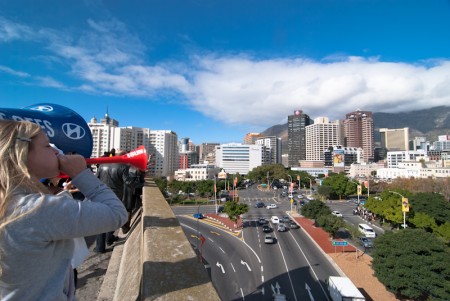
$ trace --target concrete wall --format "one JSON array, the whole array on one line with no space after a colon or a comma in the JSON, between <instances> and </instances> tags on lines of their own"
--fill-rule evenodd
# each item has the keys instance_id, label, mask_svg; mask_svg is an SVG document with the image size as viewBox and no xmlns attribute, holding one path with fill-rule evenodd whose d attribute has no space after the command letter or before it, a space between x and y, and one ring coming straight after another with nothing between
<instances>
[{"instance_id":1,"label":"concrete wall","mask_svg":"<svg viewBox=\"0 0 450 301\"><path fill-rule=\"evenodd\" d=\"M115 247L102 288L99 294L98 300L111 300L102 292L114 290L113 300L121 301L136 300L220 300L218 295L210 280L204 267L199 261L170 207L153 181L147 179L142 196L143 202L141 210L135 214L132 229L128 234L125 243L121 246Z\"/></svg>"}]
</instances>

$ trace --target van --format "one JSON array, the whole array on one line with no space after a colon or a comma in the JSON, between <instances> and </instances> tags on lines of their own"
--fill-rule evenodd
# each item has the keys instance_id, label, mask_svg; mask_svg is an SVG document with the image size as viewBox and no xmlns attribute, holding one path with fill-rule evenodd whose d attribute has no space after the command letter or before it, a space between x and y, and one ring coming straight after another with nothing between
<instances>
[{"instance_id":1,"label":"van","mask_svg":"<svg viewBox=\"0 0 450 301\"><path fill-rule=\"evenodd\" d=\"M376 237L376 235L375 231L371 227L366 224L358 224L358 228L361 233L365 235L365 237L374 238Z\"/></svg>"}]
</instances>

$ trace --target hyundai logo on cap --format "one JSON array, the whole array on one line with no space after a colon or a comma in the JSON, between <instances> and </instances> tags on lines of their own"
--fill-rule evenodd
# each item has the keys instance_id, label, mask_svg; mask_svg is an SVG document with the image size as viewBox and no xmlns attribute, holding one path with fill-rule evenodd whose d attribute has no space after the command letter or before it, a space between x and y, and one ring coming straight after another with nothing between
<instances>
[{"instance_id":1,"label":"hyundai logo on cap","mask_svg":"<svg viewBox=\"0 0 450 301\"><path fill-rule=\"evenodd\" d=\"M33 110L45 112L49 112L53 111L53 107L49 105L38 105L40 106L33 107L29 107L30 110Z\"/></svg>"},{"instance_id":2,"label":"hyundai logo on cap","mask_svg":"<svg viewBox=\"0 0 450 301\"><path fill-rule=\"evenodd\" d=\"M85 135L86 132L85 132L84 128L76 124L72 123L65 123L62 125L62 129L64 133L68 138L76 140L82 139Z\"/></svg>"}]
</instances>

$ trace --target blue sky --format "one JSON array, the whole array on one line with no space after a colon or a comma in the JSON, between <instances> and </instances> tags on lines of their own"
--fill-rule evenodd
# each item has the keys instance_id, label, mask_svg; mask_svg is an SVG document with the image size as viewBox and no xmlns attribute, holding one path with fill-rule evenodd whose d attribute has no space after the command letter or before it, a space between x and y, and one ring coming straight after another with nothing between
<instances>
[{"instance_id":1,"label":"blue sky","mask_svg":"<svg viewBox=\"0 0 450 301\"><path fill-rule=\"evenodd\" d=\"M386 1L344 0L282 0L278 1L258 0L150 0L66 1L0 0L0 108L19 108L42 102L55 103L72 108L88 121L93 117L102 118L107 108L111 117L119 120L121 126L134 126L175 131L180 138L189 137L194 143L211 142L241 142L246 133L262 131L273 125L284 123L295 110L300 109L313 118L324 116L332 120L343 119L346 113L359 109L377 112L392 112L415 110L441 105L450 105L450 0L419 1L411 0Z\"/></svg>"}]
</instances>

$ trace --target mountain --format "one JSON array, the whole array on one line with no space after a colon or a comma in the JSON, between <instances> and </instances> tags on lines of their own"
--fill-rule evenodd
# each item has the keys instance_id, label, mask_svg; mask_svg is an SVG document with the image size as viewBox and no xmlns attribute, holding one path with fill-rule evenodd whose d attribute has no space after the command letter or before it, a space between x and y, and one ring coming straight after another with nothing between
<instances>
[{"instance_id":1,"label":"mountain","mask_svg":"<svg viewBox=\"0 0 450 301\"><path fill-rule=\"evenodd\" d=\"M380 137L379 128L385 128L394 129L408 127L410 139L419 136L426 137L428 141L432 142L436 141L439 135L450 135L450 106L439 106L428 109L405 112L397 113L389 113L379 112L373 113L374 127L374 134L376 143L380 141ZM288 128L287 124L276 125L269 128L262 132L261 134L265 136L276 136L281 138L282 144L283 154L287 153Z\"/></svg>"}]
</instances>

